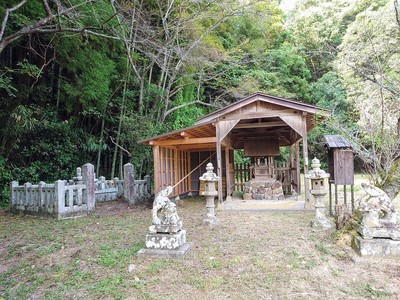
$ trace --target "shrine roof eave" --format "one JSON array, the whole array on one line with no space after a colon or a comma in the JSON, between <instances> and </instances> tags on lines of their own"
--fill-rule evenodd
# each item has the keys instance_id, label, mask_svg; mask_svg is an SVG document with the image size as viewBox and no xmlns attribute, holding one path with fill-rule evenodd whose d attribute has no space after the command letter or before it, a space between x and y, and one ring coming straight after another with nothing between
<instances>
[{"instance_id":1,"label":"shrine roof eave","mask_svg":"<svg viewBox=\"0 0 400 300\"><path fill-rule=\"evenodd\" d=\"M287 99L266 94L259 92L257 92L240 100L215 111L203 117L198 119L195 124L199 125L218 120L219 118L240 108L256 101L261 101L273 104L280 106L297 110L314 115L318 115L321 119L326 119L332 114L330 109L317 106L306 103L301 102Z\"/></svg>"},{"instance_id":2,"label":"shrine roof eave","mask_svg":"<svg viewBox=\"0 0 400 300\"><path fill-rule=\"evenodd\" d=\"M183 140L185 138L191 138L195 139L211 137L215 137L216 135L215 131L215 127L212 122L208 122L200 125L195 125L176 130L155 136L146 139L140 140L136 143L146 145L151 145L155 142L160 141Z\"/></svg>"}]
</instances>

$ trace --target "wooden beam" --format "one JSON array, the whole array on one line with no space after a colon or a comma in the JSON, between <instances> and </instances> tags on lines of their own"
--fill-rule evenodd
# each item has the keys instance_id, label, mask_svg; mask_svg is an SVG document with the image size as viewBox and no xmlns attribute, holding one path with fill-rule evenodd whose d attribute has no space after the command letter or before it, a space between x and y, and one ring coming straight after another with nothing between
<instances>
[{"instance_id":1,"label":"wooden beam","mask_svg":"<svg viewBox=\"0 0 400 300\"><path fill-rule=\"evenodd\" d=\"M237 124L240 121L238 120L233 120L229 121L220 121L216 123L219 129L219 136L221 142Z\"/></svg>"},{"instance_id":2,"label":"wooden beam","mask_svg":"<svg viewBox=\"0 0 400 300\"><path fill-rule=\"evenodd\" d=\"M194 150L198 151L201 150L215 150L216 146L216 144L214 143L211 143L207 144L202 144L184 145L176 146L176 149L181 150L189 151Z\"/></svg>"},{"instance_id":3,"label":"wooden beam","mask_svg":"<svg viewBox=\"0 0 400 300\"><path fill-rule=\"evenodd\" d=\"M172 146L172 145L176 146L192 144L196 144L215 143L216 141L216 137L206 137L204 138L192 138L181 140L183 139L167 140L157 141L153 141L153 145L166 146Z\"/></svg>"},{"instance_id":4,"label":"wooden beam","mask_svg":"<svg viewBox=\"0 0 400 300\"><path fill-rule=\"evenodd\" d=\"M299 115L291 116L280 116L281 119L294 130L301 136L304 137L307 133L307 128L303 123L304 121L302 116L298 114Z\"/></svg>"},{"instance_id":5,"label":"wooden beam","mask_svg":"<svg viewBox=\"0 0 400 300\"><path fill-rule=\"evenodd\" d=\"M180 132L180 136L181 136L186 139L192 138L196 138L195 136L187 132L183 131L184 132Z\"/></svg>"},{"instance_id":6,"label":"wooden beam","mask_svg":"<svg viewBox=\"0 0 400 300\"><path fill-rule=\"evenodd\" d=\"M267 128L281 126L287 126L288 124L283 121L275 121L273 122L269 122L253 123L249 123L237 124L234 128L234 129L251 128Z\"/></svg>"},{"instance_id":7,"label":"wooden beam","mask_svg":"<svg viewBox=\"0 0 400 300\"><path fill-rule=\"evenodd\" d=\"M222 121L248 119L269 118L274 117L289 116L293 116L298 115L298 113L291 109L287 109L283 110L276 110L254 111L241 113L237 113L224 116L220 119Z\"/></svg>"}]
</instances>

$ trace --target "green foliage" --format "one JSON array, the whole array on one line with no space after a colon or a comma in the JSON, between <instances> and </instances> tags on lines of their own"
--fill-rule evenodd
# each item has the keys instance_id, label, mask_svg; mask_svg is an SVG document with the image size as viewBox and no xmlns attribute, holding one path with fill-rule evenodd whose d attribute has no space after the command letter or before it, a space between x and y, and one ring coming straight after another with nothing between
<instances>
[{"instance_id":1,"label":"green foliage","mask_svg":"<svg viewBox=\"0 0 400 300\"><path fill-rule=\"evenodd\" d=\"M175 130L193 125L195 120L203 116L204 115L204 111L201 106L194 104L190 104L179 109L175 111L169 119L171 123L171 129ZM192 84L187 84L177 95L174 100L174 106L184 105L191 103L195 101L197 96L196 93L197 93L196 86Z\"/></svg>"},{"instance_id":2,"label":"green foliage","mask_svg":"<svg viewBox=\"0 0 400 300\"><path fill-rule=\"evenodd\" d=\"M270 73L269 80L272 84L265 86L269 89L278 89L280 88L288 93L292 94L292 98L298 98L307 101L310 99L309 90L309 81L311 77L311 74L306 65L304 58L297 54L291 46L285 44L279 48L271 50L266 53L266 62L267 60L266 68Z\"/></svg>"},{"instance_id":3,"label":"green foliage","mask_svg":"<svg viewBox=\"0 0 400 300\"><path fill-rule=\"evenodd\" d=\"M0 188L1 186L0 193L0 207L6 206L8 204L9 198L9 185L12 180L13 180L11 171L6 163L6 159L0 156Z\"/></svg>"}]
</instances>

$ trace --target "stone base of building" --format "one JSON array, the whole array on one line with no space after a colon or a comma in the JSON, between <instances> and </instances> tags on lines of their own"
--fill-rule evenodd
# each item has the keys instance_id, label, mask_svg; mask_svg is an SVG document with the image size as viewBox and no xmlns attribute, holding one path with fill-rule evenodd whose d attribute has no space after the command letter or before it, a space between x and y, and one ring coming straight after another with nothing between
<instances>
[{"instance_id":1,"label":"stone base of building","mask_svg":"<svg viewBox=\"0 0 400 300\"><path fill-rule=\"evenodd\" d=\"M365 239L360 236L355 236L352 241L352 247L359 255L364 256L400 256L400 241L397 241L389 239L383 238Z\"/></svg>"},{"instance_id":2,"label":"stone base of building","mask_svg":"<svg viewBox=\"0 0 400 300\"><path fill-rule=\"evenodd\" d=\"M252 179L245 183L243 199L246 200L284 200L285 198L283 192L282 184L280 181L273 179L259 180L261 179Z\"/></svg>"},{"instance_id":3,"label":"stone base of building","mask_svg":"<svg viewBox=\"0 0 400 300\"><path fill-rule=\"evenodd\" d=\"M180 248L171 250L167 249L141 249L137 254L138 256L143 257L148 256L146 257L163 258L182 258L188 251L191 247L191 243L187 243L183 245Z\"/></svg>"}]
</instances>

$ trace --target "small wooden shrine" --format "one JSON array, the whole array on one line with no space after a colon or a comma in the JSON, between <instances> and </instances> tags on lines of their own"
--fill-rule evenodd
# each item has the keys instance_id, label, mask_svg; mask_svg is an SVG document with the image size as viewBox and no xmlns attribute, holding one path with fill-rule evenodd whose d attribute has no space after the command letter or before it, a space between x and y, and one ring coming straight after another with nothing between
<instances>
[{"instance_id":1,"label":"small wooden shrine","mask_svg":"<svg viewBox=\"0 0 400 300\"><path fill-rule=\"evenodd\" d=\"M338 206L338 192L337 185L343 185L344 199L344 204L347 205L347 197L346 186L350 184L351 206L352 210L354 210L354 155L352 146L342 135L325 135L325 146L328 156L328 173L330 174L329 185L329 198L330 214L333 215L332 206L332 191L331 184L334 184L335 190L335 205Z\"/></svg>"},{"instance_id":2,"label":"small wooden shrine","mask_svg":"<svg viewBox=\"0 0 400 300\"><path fill-rule=\"evenodd\" d=\"M175 186L172 197L190 193L200 193L200 183L199 178L204 170L206 163L212 162L219 177L218 186L218 198L221 203L224 198L231 196L235 188L234 149L244 149L244 155L252 157L253 167L253 176L267 176L276 177L277 169L273 162L273 157L279 154L279 147L290 147L290 156L287 166L288 182L296 192L300 193L300 142L302 147L304 166L304 172L308 173L307 133L314 128L317 122L328 117L330 113L328 109L261 93L255 93L203 117L197 120L194 126L185 128L146 139L138 143L153 146L155 194L167 186ZM305 183L307 193L307 180Z\"/></svg>"}]
</instances>

